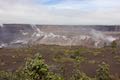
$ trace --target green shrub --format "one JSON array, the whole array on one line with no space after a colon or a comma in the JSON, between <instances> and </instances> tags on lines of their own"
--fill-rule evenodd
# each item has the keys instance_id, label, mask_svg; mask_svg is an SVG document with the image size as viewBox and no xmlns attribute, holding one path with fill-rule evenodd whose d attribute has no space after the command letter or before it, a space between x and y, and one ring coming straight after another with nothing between
<instances>
[{"instance_id":1,"label":"green shrub","mask_svg":"<svg viewBox=\"0 0 120 80\"><path fill-rule=\"evenodd\" d=\"M116 40L115 42L114 40L111 44L111 45L112 48L116 48L117 46Z\"/></svg>"},{"instance_id":2,"label":"green shrub","mask_svg":"<svg viewBox=\"0 0 120 80\"><path fill-rule=\"evenodd\" d=\"M104 62L103 61L101 65L99 65L98 71L97 69L97 74L96 79L99 80L111 80L110 75L109 69L109 65Z\"/></svg>"},{"instance_id":3,"label":"green shrub","mask_svg":"<svg viewBox=\"0 0 120 80\"><path fill-rule=\"evenodd\" d=\"M93 80L89 77L85 74L86 73L81 72L78 70L77 70L75 74L72 76L71 80Z\"/></svg>"},{"instance_id":4,"label":"green shrub","mask_svg":"<svg viewBox=\"0 0 120 80\"><path fill-rule=\"evenodd\" d=\"M26 63L24 71L24 75L25 74L33 80L64 80L62 78L55 74L49 71L48 66L45 64L43 59L42 56L41 57L38 53L33 59L29 59Z\"/></svg>"},{"instance_id":5,"label":"green shrub","mask_svg":"<svg viewBox=\"0 0 120 80\"><path fill-rule=\"evenodd\" d=\"M0 71L0 80L27 80L26 76L24 75L20 72L16 72L12 73L13 72ZM31 80L30 78L29 80Z\"/></svg>"}]
</instances>

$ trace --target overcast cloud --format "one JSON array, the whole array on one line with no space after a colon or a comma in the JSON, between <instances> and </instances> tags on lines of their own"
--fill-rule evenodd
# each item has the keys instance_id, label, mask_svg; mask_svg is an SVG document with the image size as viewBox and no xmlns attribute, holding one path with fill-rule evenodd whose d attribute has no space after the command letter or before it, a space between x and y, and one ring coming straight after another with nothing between
<instances>
[{"instance_id":1,"label":"overcast cloud","mask_svg":"<svg viewBox=\"0 0 120 80\"><path fill-rule=\"evenodd\" d=\"M85 25L92 24L90 25L99 24L103 25L108 24L120 24L120 0L0 0L0 23L22 23L39 24L73 24L71 25L77 24L75 25L82 24L80 25L87 24Z\"/></svg>"}]
</instances>

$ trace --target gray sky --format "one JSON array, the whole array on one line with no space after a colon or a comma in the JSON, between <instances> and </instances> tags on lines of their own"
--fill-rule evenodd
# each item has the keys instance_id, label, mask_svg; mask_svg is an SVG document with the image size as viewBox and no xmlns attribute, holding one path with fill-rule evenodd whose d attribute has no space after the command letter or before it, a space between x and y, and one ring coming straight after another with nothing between
<instances>
[{"instance_id":1,"label":"gray sky","mask_svg":"<svg viewBox=\"0 0 120 80\"><path fill-rule=\"evenodd\" d=\"M103 25L108 24L106 25L116 24L120 24L120 0L0 0L0 23L22 23L39 24L68 24L75 25L73 24L80 25L90 25L88 24L92 25L96 24L99 25Z\"/></svg>"}]
</instances>

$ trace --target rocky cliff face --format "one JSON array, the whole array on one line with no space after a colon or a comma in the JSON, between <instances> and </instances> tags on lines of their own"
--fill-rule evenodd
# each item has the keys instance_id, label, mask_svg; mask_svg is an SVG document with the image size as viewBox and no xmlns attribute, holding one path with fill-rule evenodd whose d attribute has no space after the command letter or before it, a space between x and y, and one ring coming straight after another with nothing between
<instances>
[{"instance_id":1,"label":"rocky cliff face","mask_svg":"<svg viewBox=\"0 0 120 80\"><path fill-rule=\"evenodd\" d=\"M66 45L77 45L90 46L94 46L96 47L101 46L105 43L109 44L112 41L116 39L120 36L118 34L117 37L115 37L111 35L107 36L109 35L104 34L104 32L116 32L116 33L120 31L120 26L96 26L98 25L94 26L90 25L86 26L78 25L39 25L21 24L4 24L0 26L0 43L1 47L17 45L26 44L49 44Z\"/></svg>"}]
</instances>

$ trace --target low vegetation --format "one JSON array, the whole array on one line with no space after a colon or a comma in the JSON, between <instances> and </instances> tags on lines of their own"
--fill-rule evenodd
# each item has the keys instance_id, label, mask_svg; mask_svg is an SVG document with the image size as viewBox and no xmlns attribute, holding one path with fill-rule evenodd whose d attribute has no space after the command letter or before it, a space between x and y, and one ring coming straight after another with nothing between
<instances>
[{"instance_id":1,"label":"low vegetation","mask_svg":"<svg viewBox=\"0 0 120 80\"><path fill-rule=\"evenodd\" d=\"M0 80L120 80L120 71L119 67L120 67L119 61L120 57L120 52L118 47L117 47L115 42L113 42L110 47L96 48L89 48L78 46L70 46L72 47L66 46L46 45L36 45L27 47L19 48L6 48L0 49Z\"/></svg>"}]
</instances>

